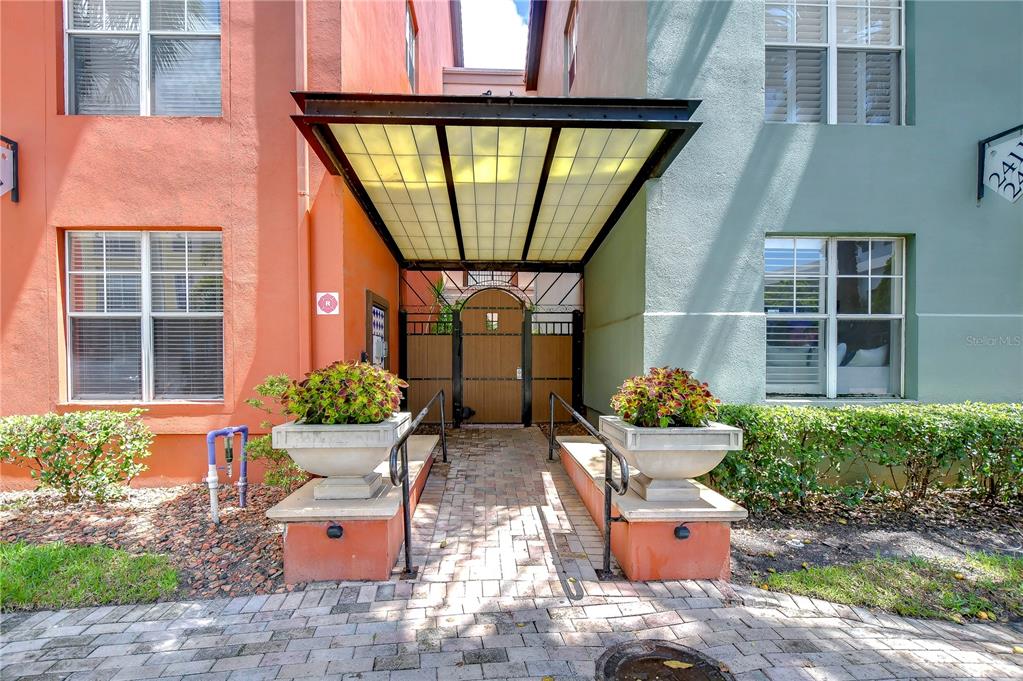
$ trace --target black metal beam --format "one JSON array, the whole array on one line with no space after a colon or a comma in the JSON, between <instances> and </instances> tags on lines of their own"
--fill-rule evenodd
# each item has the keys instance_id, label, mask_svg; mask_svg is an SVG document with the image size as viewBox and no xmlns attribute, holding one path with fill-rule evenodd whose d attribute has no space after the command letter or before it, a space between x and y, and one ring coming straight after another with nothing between
<instances>
[{"instance_id":1,"label":"black metal beam","mask_svg":"<svg viewBox=\"0 0 1023 681\"><path fill-rule=\"evenodd\" d=\"M627 208L656 168L661 167L670 154L677 154L689 136L685 130L668 130L660 142L645 162L600 230L586 251L581 261L584 266L591 259Z\"/></svg>"},{"instance_id":2,"label":"black metal beam","mask_svg":"<svg viewBox=\"0 0 1023 681\"><path fill-rule=\"evenodd\" d=\"M537 88L543 37L545 24L547 0L531 0L528 24L528 32L527 51L525 69L525 82L526 90L536 90Z\"/></svg>"},{"instance_id":3,"label":"black metal beam","mask_svg":"<svg viewBox=\"0 0 1023 681\"><path fill-rule=\"evenodd\" d=\"M448 144L445 126L437 125L436 130L445 176L450 207L455 229L459 258L465 260L465 253L463 239L457 205L457 198L454 185Z\"/></svg>"},{"instance_id":4,"label":"black metal beam","mask_svg":"<svg viewBox=\"0 0 1023 681\"><path fill-rule=\"evenodd\" d=\"M522 425L527 427L532 425L532 319L532 312L526 308L523 313L521 372L522 370L522 406L521 419Z\"/></svg>"},{"instance_id":5,"label":"black metal beam","mask_svg":"<svg viewBox=\"0 0 1023 681\"><path fill-rule=\"evenodd\" d=\"M534 272L581 272L583 268L583 263L579 261L470 261L448 260L411 260L402 266L409 270L435 271L440 270L463 270L461 269L488 271Z\"/></svg>"},{"instance_id":6,"label":"black metal beam","mask_svg":"<svg viewBox=\"0 0 1023 681\"><path fill-rule=\"evenodd\" d=\"M532 238L548 180L551 167L560 135L560 128L553 128L551 132L536 190L528 228L523 247L521 258L523 261L527 260Z\"/></svg>"},{"instance_id":7,"label":"black metal beam","mask_svg":"<svg viewBox=\"0 0 1023 681\"><path fill-rule=\"evenodd\" d=\"M365 93L292 92L293 96L310 122L363 123L424 125L468 124L537 127L572 127L685 128L701 100L624 98L589 98L375 94Z\"/></svg>"},{"instance_id":8,"label":"black metal beam","mask_svg":"<svg viewBox=\"0 0 1023 681\"><path fill-rule=\"evenodd\" d=\"M377 211L372 201L333 134L326 126L314 125L311 130L312 135L324 149L338 172L345 180L356 199L365 212L371 223L401 268L406 264L406 260L394 240L384 221Z\"/></svg>"}]
</instances>

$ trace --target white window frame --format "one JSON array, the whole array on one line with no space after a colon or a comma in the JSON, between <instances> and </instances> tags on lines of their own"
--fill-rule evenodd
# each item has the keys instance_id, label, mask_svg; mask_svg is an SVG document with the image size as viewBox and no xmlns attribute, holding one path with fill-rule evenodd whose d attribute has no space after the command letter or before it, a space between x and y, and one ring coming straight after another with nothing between
<instances>
[{"instance_id":1,"label":"white window frame","mask_svg":"<svg viewBox=\"0 0 1023 681\"><path fill-rule=\"evenodd\" d=\"M838 125L838 52L878 52L889 53L894 52L898 54L899 104L898 114L899 120L891 125L906 126L906 0L899 0L899 38L897 46L838 44L838 7L837 0L814 0L811 4L826 5L826 14L827 42L817 43L788 41L784 42L765 42L765 54L768 49L792 49L821 50L825 53L826 65L826 118L825 122L830 125ZM798 5L800 0L786 0L793 5ZM867 125L858 123L844 123L844 125ZM790 98L794 95L790 87Z\"/></svg>"},{"instance_id":2,"label":"white window frame","mask_svg":"<svg viewBox=\"0 0 1023 681\"><path fill-rule=\"evenodd\" d=\"M572 73L572 67L575 62L577 69L578 26L579 0L572 0L570 5L564 34L563 77L564 96L570 95L577 73Z\"/></svg>"},{"instance_id":3,"label":"white window frame","mask_svg":"<svg viewBox=\"0 0 1023 681\"><path fill-rule=\"evenodd\" d=\"M67 399L69 403L129 404L204 403L223 403L224 397L215 398L165 399L155 398L153 360L152 325L153 319L168 318L218 318L223 320L223 304L220 312L153 312L152 307L150 241L151 231L91 230L66 230L65 235L64 279L65 293L65 330ZM74 377L71 330L71 318L96 318L123 318L140 319L141 331L142 372L141 381L142 399L106 398L74 399ZM141 306L139 312L73 312L71 298L71 274L82 273L71 269L71 236L75 234L139 234L141 254ZM197 230L172 230L160 234L205 233ZM225 393L226 369L222 374L221 391ZM219 273L223 276L223 259ZM222 354L222 362L226 361L226 355ZM212 271L203 270L199 273L208 273ZM226 351L226 342L222 346Z\"/></svg>"},{"instance_id":4,"label":"white window frame","mask_svg":"<svg viewBox=\"0 0 1023 681\"><path fill-rule=\"evenodd\" d=\"M905 237L883 235L825 236L818 234L768 234L767 239L817 239L825 241L826 250L825 273L825 313L765 312L766 319L782 319L823 321L825 326L825 393L822 397L829 399L870 399L901 398L905 396L906 338L906 268L907 248ZM837 395L837 374L838 322L846 320L899 321L899 360L897 392L893 395ZM879 314L867 313L837 313L838 257L838 245L839 241L897 241L900 245L900 259L897 270L902 274L891 277L900 279L900 312ZM767 391L768 398L781 399L805 397L796 394L774 393Z\"/></svg>"},{"instance_id":5,"label":"white window frame","mask_svg":"<svg viewBox=\"0 0 1023 681\"><path fill-rule=\"evenodd\" d=\"M72 98L71 93L73 88L71 63L71 38L77 35L107 37L137 37L139 41L139 69L140 85L139 89L140 109L138 116L166 115L152 113L151 68L150 57L152 37L171 37L214 38L219 39L221 51L221 63L223 63L222 44L223 9L227 4L226 0L221 0L221 28L216 31L174 31L150 29L150 0L140 0L140 10L139 27L138 31L89 29L77 29L72 27L73 0L63 0L64 96L64 111L66 115L98 115L72 113ZM222 116L223 102L220 116L213 116L204 114L195 116L209 118ZM223 94L223 80L221 76L221 97Z\"/></svg>"},{"instance_id":6,"label":"white window frame","mask_svg":"<svg viewBox=\"0 0 1023 681\"><path fill-rule=\"evenodd\" d=\"M418 89L417 85L418 77L418 29L414 9L410 0L406 0L405 7L406 16L405 37L405 45L406 69L411 93L416 93Z\"/></svg>"}]
</instances>

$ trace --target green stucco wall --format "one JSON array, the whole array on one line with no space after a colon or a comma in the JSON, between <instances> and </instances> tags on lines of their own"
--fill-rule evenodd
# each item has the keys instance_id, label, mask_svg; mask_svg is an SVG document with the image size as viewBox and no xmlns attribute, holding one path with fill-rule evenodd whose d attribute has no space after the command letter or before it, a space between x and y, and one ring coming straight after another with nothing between
<instances>
[{"instance_id":1,"label":"green stucco wall","mask_svg":"<svg viewBox=\"0 0 1023 681\"><path fill-rule=\"evenodd\" d=\"M584 404L598 413L608 413L610 396L626 377L643 372L643 351L646 259L645 192L641 191L623 215L620 221L588 264L584 273L585 344L584 361Z\"/></svg>"},{"instance_id":2,"label":"green stucco wall","mask_svg":"<svg viewBox=\"0 0 1023 681\"><path fill-rule=\"evenodd\" d=\"M763 123L764 53L764 3L673 0L651 3L648 9L648 96L703 99L695 118L704 125L661 179L646 184L645 266L633 262L634 225L619 224L586 271L587 404L599 408L625 368L670 365L692 368L726 401L757 401L765 398L765 322L762 285L764 234L905 235L908 249L906 366L906 396L926 401L1023 400L1023 206L992 195L975 204L976 140L1023 121L1023 40L1023 2L911 2L907 17L910 125L894 127ZM598 342L594 334L612 282L628 282L637 271L645 277L642 321L634 320L634 300L611 316L642 330L642 361L631 356L633 336L620 350L629 359L605 364L613 348L608 330Z\"/></svg>"}]
</instances>

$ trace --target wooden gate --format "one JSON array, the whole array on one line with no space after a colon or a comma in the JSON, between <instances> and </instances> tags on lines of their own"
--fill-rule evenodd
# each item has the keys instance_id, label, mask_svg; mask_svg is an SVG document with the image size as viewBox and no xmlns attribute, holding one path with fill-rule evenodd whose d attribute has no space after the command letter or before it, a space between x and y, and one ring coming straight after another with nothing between
<instances>
[{"instance_id":1,"label":"wooden gate","mask_svg":"<svg viewBox=\"0 0 1023 681\"><path fill-rule=\"evenodd\" d=\"M477 423L522 423L524 399L523 388L523 307L521 302L511 294L497 289L488 289L473 295L462 308L460 313L462 337L462 405L476 412L470 421Z\"/></svg>"},{"instance_id":2,"label":"wooden gate","mask_svg":"<svg viewBox=\"0 0 1023 681\"><path fill-rule=\"evenodd\" d=\"M399 311L400 347L399 375L409 382L405 408L415 414L442 388L445 392L445 409L449 423L489 424L546 423L549 417L549 393L555 392L582 410L583 314L577 310L533 310L525 308L518 297L508 291L494 288L471 294L464 303ZM572 419L560 405L555 412L556 421L565 422ZM431 423L438 422L438 413L435 409L425 420Z\"/></svg>"}]
</instances>

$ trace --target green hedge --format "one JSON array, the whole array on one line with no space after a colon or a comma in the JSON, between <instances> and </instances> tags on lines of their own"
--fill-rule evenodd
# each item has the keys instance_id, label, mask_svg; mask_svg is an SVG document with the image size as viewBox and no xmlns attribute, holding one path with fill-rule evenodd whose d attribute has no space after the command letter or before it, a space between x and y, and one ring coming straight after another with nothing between
<instances>
[{"instance_id":1,"label":"green hedge","mask_svg":"<svg viewBox=\"0 0 1023 681\"><path fill-rule=\"evenodd\" d=\"M101 501L121 495L127 482L147 468L140 460L149 456L149 447L154 435L143 422L141 408L128 411L93 410L61 414L17 415L0 418L0 461L28 468L40 485L60 490L67 501L76 501L87 495Z\"/></svg>"},{"instance_id":2,"label":"green hedge","mask_svg":"<svg viewBox=\"0 0 1023 681\"><path fill-rule=\"evenodd\" d=\"M950 485L965 488L986 499L1023 499L1023 404L964 403L960 404L900 404L834 407L746 405L723 405L718 420L744 429L744 450L729 453L724 460L708 477L711 485L753 509L799 505L812 493L847 494L853 499L873 490L894 489L907 505L923 497L932 487Z\"/></svg>"}]
</instances>

